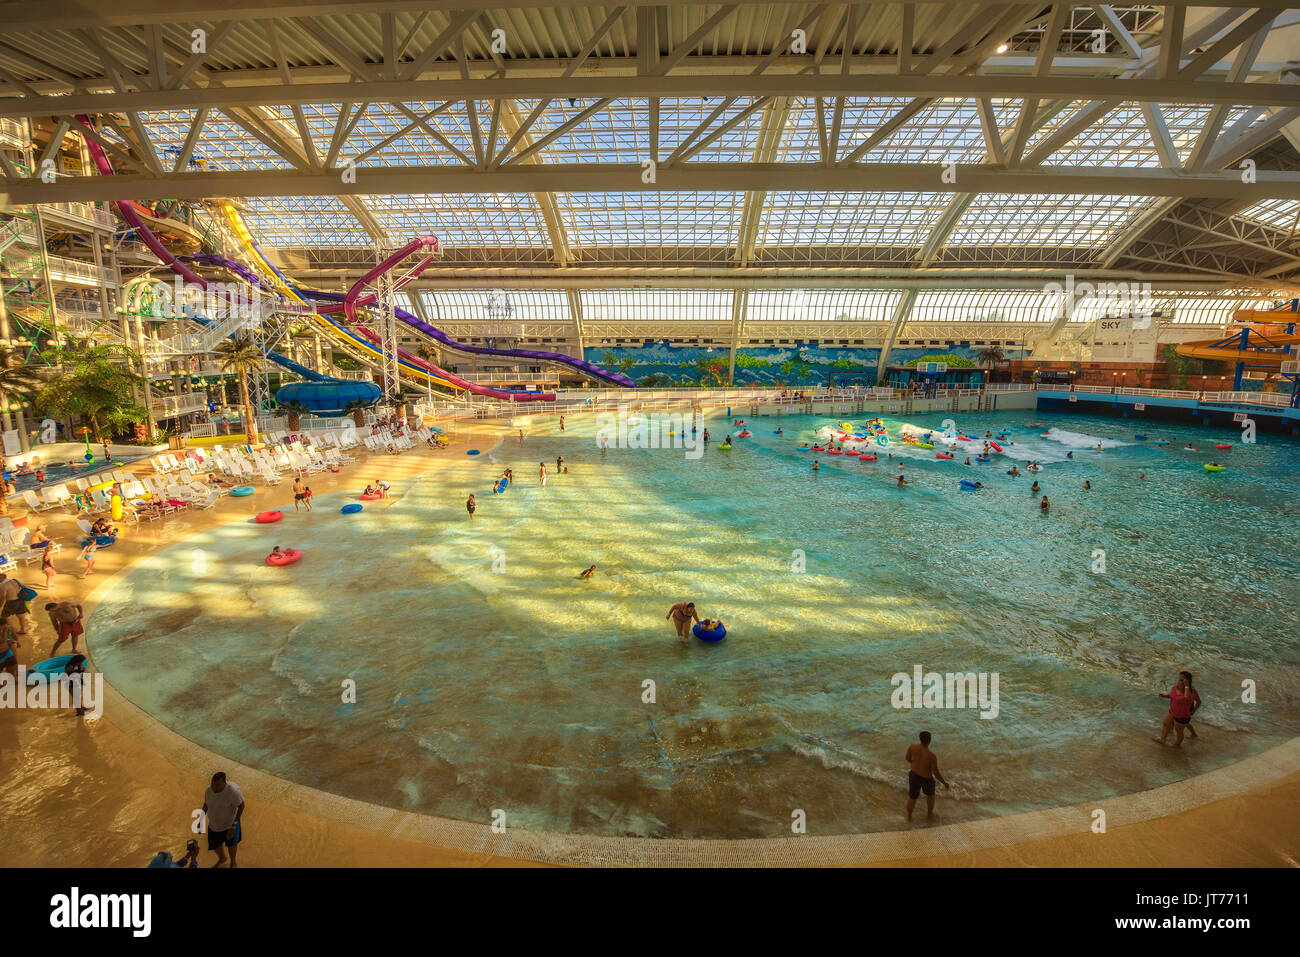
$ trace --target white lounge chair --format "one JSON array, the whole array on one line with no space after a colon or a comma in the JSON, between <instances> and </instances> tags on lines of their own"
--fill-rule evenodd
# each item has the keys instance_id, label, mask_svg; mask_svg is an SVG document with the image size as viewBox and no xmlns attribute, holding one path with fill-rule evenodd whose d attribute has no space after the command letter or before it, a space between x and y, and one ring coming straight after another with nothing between
<instances>
[{"instance_id":1,"label":"white lounge chair","mask_svg":"<svg viewBox=\"0 0 1300 957\"><path fill-rule=\"evenodd\" d=\"M53 502L43 501L38 498L34 490L29 489L22 492L22 498L29 508L37 512L49 510L58 507L58 502Z\"/></svg>"}]
</instances>

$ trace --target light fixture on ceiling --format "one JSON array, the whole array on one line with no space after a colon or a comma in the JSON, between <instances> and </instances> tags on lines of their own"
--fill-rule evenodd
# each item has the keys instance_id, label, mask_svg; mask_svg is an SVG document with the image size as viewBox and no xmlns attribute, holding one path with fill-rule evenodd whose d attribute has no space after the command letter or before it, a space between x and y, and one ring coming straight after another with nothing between
<instances>
[{"instance_id":1,"label":"light fixture on ceiling","mask_svg":"<svg viewBox=\"0 0 1300 957\"><path fill-rule=\"evenodd\" d=\"M576 98L572 97L568 97L568 102L571 107L576 105Z\"/></svg>"},{"instance_id":2,"label":"light fixture on ceiling","mask_svg":"<svg viewBox=\"0 0 1300 957\"><path fill-rule=\"evenodd\" d=\"M1003 54L1007 52L1009 48L1009 44L1005 43L1001 43L996 49L996 54Z\"/></svg>"}]
</instances>

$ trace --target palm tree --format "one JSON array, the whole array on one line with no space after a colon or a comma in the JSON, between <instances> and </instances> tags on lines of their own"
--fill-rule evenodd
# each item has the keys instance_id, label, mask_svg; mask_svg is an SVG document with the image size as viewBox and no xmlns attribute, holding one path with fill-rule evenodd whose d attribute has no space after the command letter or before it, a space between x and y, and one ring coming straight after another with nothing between
<instances>
[{"instance_id":1,"label":"palm tree","mask_svg":"<svg viewBox=\"0 0 1300 957\"><path fill-rule=\"evenodd\" d=\"M279 404L278 409L286 415L288 420L287 424L289 432L296 432L300 429L301 421L301 416L311 411L309 407L300 402L294 401L291 401Z\"/></svg>"},{"instance_id":2,"label":"palm tree","mask_svg":"<svg viewBox=\"0 0 1300 957\"><path fill-rule=\"evenodd\" d=\"M365 425L365 421L364 416L366 411L374 405L376 401L365 401L358 399L350 402L344 407L343 412L351 415L355 424L359 428Z\"/></svg>"},{"instance_id":3,"label":"palm tree","mask_svg":"<svg viewBox=\"0 0 1300 957\"><path fill-rule=\"evenodd\" d=\"M264 359L264 353L247 336L231 337L216 347L222 372L238 374L246 436L250 444L257 442L257 431L255 411L252 406L248 385L248 375L259 368Z\"/></svg>"},{"instance_id":4,"label":"palm tree","mask_svg":"<svg viewBox=\"0 0 1300 957\"><path fill-rule=\"evenodd\" d=\"M1005 356L1002 350L996 346L991 346L981 351L976 357L979 364L984 365L991 366L1004 361Z\"/></svg>"},{"instance_id":5,"label":"palm tree","mask_svg":"<svg viewBox=\"0 0 1300 957\"><path fill-rule=\"evenodd\" d=\"M148 420L148 411L135 403L134 395L145 380L133 368L140 358L133 350L114 343L96 346L58 348L42 354L42 359L56 367L35 399L35 407L43 413L59 418L72 418L79 415L86 418L97 441L104 442L106 429L114 434L131 425Z\"/></svg>"}]
</instances>

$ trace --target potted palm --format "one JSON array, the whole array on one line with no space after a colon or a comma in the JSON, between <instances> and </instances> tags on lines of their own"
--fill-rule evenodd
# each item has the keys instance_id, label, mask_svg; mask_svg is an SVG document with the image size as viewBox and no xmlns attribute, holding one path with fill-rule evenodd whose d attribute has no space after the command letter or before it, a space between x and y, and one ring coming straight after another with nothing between
<instances>
[{"instance_id":1,"label":"potted palm","mask_svg":"<svg viewBox=\"0 0 1300 957\"><path fill-rule=\"evenodd\" d=\"M299 431L301 424L301 416L311 411L311 409L302 403L297 401L290 401L279 405L279 411L283 412L287 417L288 431L295 432Z\"/></svg>"},{"instance_id":2,"label":"potted palm","mask_svg":"<svg viewBox=\"0 0 1300 957\"><path fill-rule=\"evenodd\" d=\"M359 400L353 400L346 405L343 410L345 414L350 414L355 424L359 428L365 425L365 421L364 417L366 412L374 403Z\"/></svg>"}]
</instances>

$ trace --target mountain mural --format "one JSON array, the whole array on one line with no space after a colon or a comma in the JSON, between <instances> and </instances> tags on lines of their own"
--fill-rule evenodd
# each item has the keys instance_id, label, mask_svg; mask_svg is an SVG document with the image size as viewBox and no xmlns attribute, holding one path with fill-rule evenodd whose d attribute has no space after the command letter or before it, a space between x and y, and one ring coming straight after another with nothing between
<instances>
[{"instance_id":1,"label":"mountain mural","mask_svg":"<svg viewBox=\"0 0 1300 957\"><path fill-rule=\"evenodd\" d=\"M824 385L834 373L874 373L881 351L875 348L829 347L818 345L793 346L745 346L737 350L735 380L737 385L772 385L805 386ZM587 359L607 368L621 371L643 386L698 385L721 385L727 382L729 354L725 347L701 347L654 343L638 346L592 346L587 349ZM939 353L961 356L975 362L983 347L941 347L893 349L890 356L889 366L904 365L913 360ZM1026 353L1018 349L1002 347L1005 358L1019 358Z\"/></svg>"}]
</instances>

